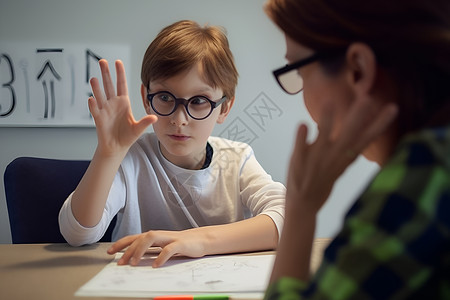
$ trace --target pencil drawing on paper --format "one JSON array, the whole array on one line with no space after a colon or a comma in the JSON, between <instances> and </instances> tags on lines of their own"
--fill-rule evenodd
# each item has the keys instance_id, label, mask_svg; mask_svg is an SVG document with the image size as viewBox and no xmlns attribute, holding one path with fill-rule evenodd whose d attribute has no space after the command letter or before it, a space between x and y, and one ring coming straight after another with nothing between
<instances>
[{"instance_id":1,"label":"pencil drawing on paper","mask_svg":"<svg viewBox=\"0 0 450 300\"><path fill-rule=\"evenodd\" d=\"M83 292L108 295L112 293L118 293L124 295L130 295L136 292L149 294L157 292L165 293L192 292L200 293L205 292L263 292L266 288L274 258L273 254L252 256L238 255L211 256L197 259L177 258L170 260L164 267L156 268L151 267L154 256L144 256L138 267L124 266L117 266L118 258L103 269L100 273L81 288Z\"/></svg>"}]
</instances>

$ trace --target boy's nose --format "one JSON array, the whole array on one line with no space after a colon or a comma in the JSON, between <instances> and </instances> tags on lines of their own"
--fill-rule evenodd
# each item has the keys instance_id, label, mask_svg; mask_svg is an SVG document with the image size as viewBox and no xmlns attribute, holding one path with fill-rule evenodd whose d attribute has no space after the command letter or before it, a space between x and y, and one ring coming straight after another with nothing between
<instances>
[{"instance_id":1,"label":"boy's nose","mask_svg":"<svg viewBox=\"0 0 450 300\"><path fill-rule=\"evenodd\" d=\"M171 119L171 123L177 126L183 126L187 124L188 122L189 115L187 113L186 109L183 105L179 105L173 114L170 115Z\"/></svg>"}]
</instances>

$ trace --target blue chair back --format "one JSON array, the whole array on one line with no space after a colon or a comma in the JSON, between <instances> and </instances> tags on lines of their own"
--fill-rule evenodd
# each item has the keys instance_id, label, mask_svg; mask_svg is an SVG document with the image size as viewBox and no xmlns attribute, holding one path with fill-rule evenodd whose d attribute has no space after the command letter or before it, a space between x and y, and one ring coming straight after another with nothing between
<instances>
[{"instance_id":1,"label":"blue chair back","mask_svg":"<svg viewBox=\"0 0 450 300\"><path fill-rule=\"evenodd\" d=\"M75 189L85 172L90 162L86 160L64 160L30 157L19 157L12 161L7 167L4 174L4 182L12 239L13 243L66 243L59 230L58 217L59 211L63 203L70 193ZM106 242L111 241L111 234L115 224L114 219L101 241Z\"/></svg>"}]
</instances>

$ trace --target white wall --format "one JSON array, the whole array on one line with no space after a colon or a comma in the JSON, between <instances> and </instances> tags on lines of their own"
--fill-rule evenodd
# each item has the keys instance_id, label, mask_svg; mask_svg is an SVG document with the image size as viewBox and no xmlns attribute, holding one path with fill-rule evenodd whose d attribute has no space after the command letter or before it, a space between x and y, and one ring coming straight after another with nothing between
<instances>
[{"instance_id":1,"label":"white wall","mask_svg":"<svg viewBox=\"0 0 450 300\"><path fill-rule=\"evenodd\" d=\"M226 123L216 127L214 134L225 136L241 129L248 129L254 138L251 144L260 162L276 180L284 182L295 130L300 120L313 125L303 105L302 96L290 96L282 92L270 74L273 69L284 64L284 43L283 36L268 19L262 10L263 0L188 0L49 0L0 0L0 44L5 41L63 43L122 43L131 47L130 65L126 66L130 96L134 113L137 118L143 115L139 91L141 58L148 45L162 27L181 19L192 19L198 22L224 26L227 30L229 39L236 61L240 76L235 105ZM90 159L96 144L95 128L28 128L0 127L0 171L2 175L8 163L18 156L35 156L72 159ZM319 215L319 223L316 235L322 237L332 236L340 226L340 219L357 192L361 189L376 169L374 165L360 158L338 182L330 200ZM11 243L4 189L0 184L0 243ZM272 101L279 107L270 116L261 105L259 96ZM259 108L260 116L252 115Z\"/></svg>"}]
</instances>

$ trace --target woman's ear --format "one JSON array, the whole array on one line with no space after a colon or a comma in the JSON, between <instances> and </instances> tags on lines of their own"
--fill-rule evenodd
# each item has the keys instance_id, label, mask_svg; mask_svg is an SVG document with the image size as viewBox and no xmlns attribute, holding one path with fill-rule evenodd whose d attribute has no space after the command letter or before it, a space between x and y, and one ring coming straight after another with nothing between
<instances>
[{"instance_id":1,"label":"woman's ear","mask_svg":"<svg viewBox=\"0 0 450 300\"><path fill-rule=\"evenodd\" d=\"M147 92L147 87L142 84L141 85L141 95L144 107L147 114L151 114L150 102L148 101L147 96L148 90Z\"/></svg>"},{"instance_id":2,"label":"woman's ear","mask_svg":"<svg viewBox=\"0 0 450 300\"><path fill-rule=\"evenodd\" d=\"M218 125L219 124L222 124L226 119L234 103L235 97L232 98L226 101L220 106L221 112L217 120Z\"/></svg>"},{"instance_id":3,"label":"woman's ear","mask_svg":"<svg viewBox=\"0 0 450 300\"><path fill-rule=\"evenodd\" d=\"M349 82L353 87L357 93L370 93L374 87L376 81L377 75L377 66L376 57L373 51L367 44L361 43L353 43L348 47L346 55L347 65L349 68L349 76L348 78Z\"/></svg>"}]
</instances>

